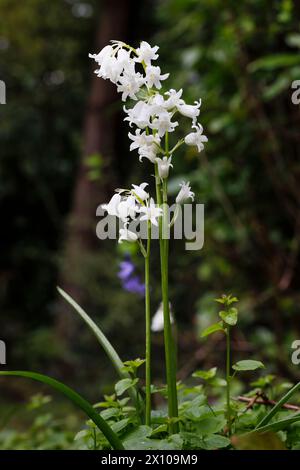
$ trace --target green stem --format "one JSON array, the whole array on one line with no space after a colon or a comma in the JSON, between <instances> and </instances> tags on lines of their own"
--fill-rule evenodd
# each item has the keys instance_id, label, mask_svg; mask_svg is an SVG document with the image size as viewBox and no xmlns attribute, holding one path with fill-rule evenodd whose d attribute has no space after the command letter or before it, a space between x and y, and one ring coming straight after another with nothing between
<instances>
[{"instance_id":1,"label":"green stem","mask_svg":"<svg viewBox=\"0 0 300 470\"><path fill-rule=\"evenodd\" d=\"M176 381L176 371L175 348L172 332L169 307L168 280L168 253L169 245L168 238L163 236L168 226L167 188L167 184L165 180L162 188L161 183L158 173L157 165L155 165L156 187L157 202L160 206L163 201L163 214L159 221L160 254L161 264L161 279L162 295L164 322L164 338L165 350L166 370L168 394L168 415L170 419L169 430L170 434L178 432L178 423L172 421L172 419L178 417L178 405ZM163 199L162 196L162 190L163 188Z\"/></svg>"},{"instance_id":2,"label":"green stem","mask_svg":"<svg viewBox=\"0 0 300 470\"><path fill-rule=\"evenodd\" d=\"M230 327L231 326L227 325L226 334L226 385L227 383L226 390L226 408L227 422L228 434L230 437L231 433L231 413L230 394L231 376L230 349Z\"/></svg>"},{"instance_id":3,"label":"green stem","mask_svg":"<svg viewBox=\"0 0 300 470\"><path fill-rule=\"evenodd\" d=\"M145 264L145 305L146 327L146 354L145 352L146 360L146 402L145 421L146 425L150 426L151 422L151 324L150 301L150 257L151 235L151 222L148 222L147 247L146 251Z\"/></svg>"}]
</instances>

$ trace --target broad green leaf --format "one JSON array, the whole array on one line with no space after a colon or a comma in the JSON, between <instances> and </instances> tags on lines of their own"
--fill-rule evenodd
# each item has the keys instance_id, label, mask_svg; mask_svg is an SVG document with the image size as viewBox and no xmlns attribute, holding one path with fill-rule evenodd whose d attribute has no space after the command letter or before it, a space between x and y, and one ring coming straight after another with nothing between
<instances>
[{"instance_id":1,"label":"broad green leaf","mask_svg":"<svg viewBox=\"0 0 300 470\"><path fill-rule=\"evenodd\" d=\"M201 420L197 422L195 426L197 430L198 433L203 436L214 434L219 432L223 430L226 424L226 419L222 416L215 416L217 417L211 416L213 417L206 418Z\"/></svg>"},{"instance_id":2,"label":"broad green leaf","mask_svg":"<svg viewBox=\"0 0 300 470\"><path fill-rule=\"evenodd\" d=\"M295 386L290 389L278 402L270 411L259 423L256 428L257 430L264 426L268 424L273 417L288 400L300 389L300 382L298 382Z\"/></svg>"},{"instance_id":3,"label":"broad green leaf","mask_svg":"<svg viewBox=\"0 0 300 470\"><path fill-rule=\"evenodd\" d=\"M101 417L107 421L108 420L119 415L120 414L120 410L117 408L109 408L105 410L104 410L100 413Z\"/></svg>"},{"instance_id":4,"label":"broad green leaf","mask_svg":"<svg viewBox=\"0 0 300 470\"><path fill-rule=\"evenodd\" d=\"M127 427L130 422L130 418L124 418L124 419L117 421L111 425L112 430L116 433L118 433Z\"/></svg>"},{"instance_id":5,"label":"broad green leaf","mask_svg":"<svg viewBox=\"0 0 300 470\"><path fill-rule=\"evenodd\" d=\"M222 326L222 322L219 322L212 325L207 328L202 332L201 337L205 337L210 335L214 333L215 332L219 331L223 331L224 333L224 330Z\"/></svg>"},{"instance_id":6,"label":"broad green leaf","mask_svg":"<svg viewBox=\"0 0 300 470\"><path fill-rule=\"evenodd\" d=\"M126 378L119 381L115 384L115 389L117 396L121 396L125 391L135 386L138 381L138 379L137 379Z\"/></svg>"},{"instance_id":7,"label":"broad green leaf","mask_svg":"<svg viewBox=\"0 0 300 470\"><path fill-rule=\"evenodd\" d=\"M123 444L126 449L129 450L144 449L148 449L148 438L151 434L152 430L151 427L143 425L138 427L128 434L127 434L123 440Z\"/></svg>"},{"instance_id":8,"label":"broad green leaf","mask_svg":"<svg viewBox=\"0 0 300 470\"><path fill-rule=\"evenodd\" d=\"M231 441L227 437L219 435L214 435L202 436L194 432L185 432L185 431L180 434L184 440L186 447L199 450L197 449L212 450L217 449L224 448L231 445Z\"/></svg>"},{"instance_id":9,"label":"broad green leaf","mask_svg":"<svg viewBox=\"0 0 300 470\"><path fill-rule=\"evenodd\" d=\"M214 415L213 414L211 410L207 405L202 405L200 406L196 403L190 406L189 406L182 411L181 415L190 420L195 421L199 421L210 417Z\"/></svg>"},{"instance_id":10,"label":"broad green leaf","mask_svg":"<svg viewBox=\"0 0 300 470\"><path fill-rule=\"evenodd\" d=\"M50 386L60 392L79 408L86 413L86 414L95 424L104 435L114 449L119 450L123 450L124 448L119 438L106 422L98 413L91 404L75 391L66 385L50 377L45 375L27 371L1 371L0 376L12 376L28 378L38 381Z\"/></svg>"},{"instance_id":11,"label":"broad green leaf","mask_svg":"<svg viewBox=\"0 0 300 470\"><path fill-rule=\"evenodd\" d=\"M195 371L192 375L193 377L198 378L205 380L209 380L215 377L217 369L215 366L207 371L203 371L201 370Z\"/></svg>"},{"instance_id":12,"label":"broad green leaf","mask_svg":"<svg viewBox=\"0 0 300 470\"><path fill-rule=\"evenodd\" d=\"M219 315L222 320L227 324L231 326L237 325L236 324L238 320L238 310L234 307L232 307L227 310L226 312L225 310L219 312Z\"/></svg>"},{"instance_id":13,"label":"broad green leaf","mask_svg":"<svg viewBox=\"0 0 300 470\"><path fill-rule=\"evenodd\" d=\"M265 367L263 363L259 361L253 360L241 360L232 366L233 369L237 371L250 371L258 369L263 368Z\"/></svg>"},{"instance_id":14,"label":"broad green leaf","mask_svg":"<svg viewBox=\"0 0 300 470\"><path fill-rule=\"evenodd\" d=\"M227 447L232 444L231 443L230 439L224 436L218 435L211 435L213 436L208 436L199 442L199 446L201 449L210 450L219 449Z\"/></svg>"},{"instance_id":15,"label":"broad green leaf","mask_svg":"<svg viewBox=\"0 0 300 470\"><path fill-rule=\"evenodd\" d=\"M58 286L57 289L61 296L69 303L85 322L94 334L115 368L120 378L130 378L128 372L124 369L124 365L118 354L114 348L101 330L97 325L74 299ZM137 391L131 388L130 387L129 393L131 398L137 407Z\"/></svg>"}]
</instances>

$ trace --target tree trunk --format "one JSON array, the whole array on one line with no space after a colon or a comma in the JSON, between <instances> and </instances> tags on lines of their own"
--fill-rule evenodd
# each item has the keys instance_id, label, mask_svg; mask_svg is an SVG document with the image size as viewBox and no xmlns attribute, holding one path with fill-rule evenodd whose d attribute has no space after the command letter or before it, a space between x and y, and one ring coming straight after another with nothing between
<instances>
[{"instance_id":1,"label":"tree trunk","mask_svg":"<svg viewBox=\"0 0 300 470\"><path fill-rule=\"evenodd\" d=\"M113 164L116 157L114 145L116 138L118 116L113 105L118 99L115 86L107 80L101 79L91 72L91 89L86 108L83 132L83 152L81 161L79 165L73 198L73 202L67 229L64 258L60 284L77 302L81 303L85 296L82 288L76 280L76 273L80 271L82 255L87 254L100 249L101 245L97 242L96 233L96 209L98 205L106 201L115 186ZM128 29L130 0L107 0L102 2L100 19L94 51L97 52L109 43L111 39L126 40ZM62 341L70 343L75 338L76 328L73 321L74 313L70 316L67 305L59 302L58 315L56 325L57 334ZM101 155L102 166L105 170L105 176L103 181L92 181L89 177L86 162L87 157L94 154ZM92 63L93 69L97 68L97 63Z\"/></svg>"}]
</instances>

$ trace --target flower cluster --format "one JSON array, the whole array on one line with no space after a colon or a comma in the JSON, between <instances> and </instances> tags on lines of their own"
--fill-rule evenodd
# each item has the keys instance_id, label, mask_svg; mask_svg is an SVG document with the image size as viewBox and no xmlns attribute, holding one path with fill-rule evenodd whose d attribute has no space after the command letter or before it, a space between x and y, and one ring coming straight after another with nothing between
<instances>
[{"instance_id":1,"label":"flower cluster","mask_svg":"<svg viewBox=\"0 0 300 470\"><path fill-rule=\"evenodd\" d=\"M123 228L120 229L119 234L119 244L124 241L131 242L135 242L138 238L137 234L128 229L130 222L135 221L139 218L140 221L149 221L154 225L158 226L158 219L162 214L162 209L158 207L145 189L148 185L148 183L143 183L139 185L132 184L132 190L116 190L117 192L112 197L108 204L103 204L102 208L107 211L109 215L118 217L123 224Z\"/></svg>"},{"instance_id":2,"label":"flower cluster","mask_svg":"<svg viewBox=\"0 0 300 470\"><path fill-rule=\"evenodd\" d=\"M168 78L169 74L162 74L159 66L153 65L153 61L158 59L158 46L151 47L147 42L142 41L137 49L119 41L113 41L97 54L90 54L100 67L94 72L100 77L109 80L117 86L117 91L121 93L123 102L129 99L135 102L132 107L128 106L123 107L126 116L124 120L128 122L130 127L134 128L134 132L129 132L128 136L131 141L130 151L137 150L140 162L145 158L155 165L158 176L162 181L168 178L174 154L179 147L184 144L197 147L199 152L203 150L207 138L203 133L203 127L197 121L200 114L201 100L188 105L182 97L183 89L178 90L171 89L161 93L162 82ZM141 214L141 220L149 220L156 225L161 212L145 190L146 183L143 183L124 195L116 194L105 208L111 213L117 216L125 223L125 227L120 231L120 240L136 241L136 235L128 230L128 218L134 219L137 213ZM169 134L174 132L179 125L180 116L191 119L191 132L169 149ZM193 199L194 195L188 183L183 182L176 200L176 204L181 204L189 198Z\"/></svg>"}]
</instances>

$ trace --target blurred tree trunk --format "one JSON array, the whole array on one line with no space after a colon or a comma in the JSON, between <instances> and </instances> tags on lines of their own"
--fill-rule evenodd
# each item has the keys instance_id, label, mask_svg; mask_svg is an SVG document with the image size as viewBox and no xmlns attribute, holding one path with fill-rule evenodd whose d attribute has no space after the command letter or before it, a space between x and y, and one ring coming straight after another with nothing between
<instances>
[{"instance_id":1,"label":"blurred tree trunk","mask_svg":"<svg viewBox=\"0 0 300 470\"><path fill-rule=\"evenodd\" d=\"M73 198L73 202L67 229L63 266L60 281L60 285L80 304L86 296L76 276L81 269L81 261L84 256L102 248L95 235L96 225L96 209L100 203L106 201L115 185L113 167L116 156L114 145L116 139L118 116L114 104L117 100L116 87L109 82L98 78L92 71L97 68L97 64L93 63L91 73L92 78L90 92L87 104L83 132L83 152L78 171ZM101 3L101 17L99 23L94 50L96 53L113 39L125 40L128 32L130 0L106 0ZM69 312L66 303L59 302L58 315L56 325L57 334L64 343L72 341L75 337L77 328L74 324L74 313ZM100 155L102 166L105 172L104 180L91 181L87 164L87 158L95 154Z\"/></svg>"}]
</instances>

